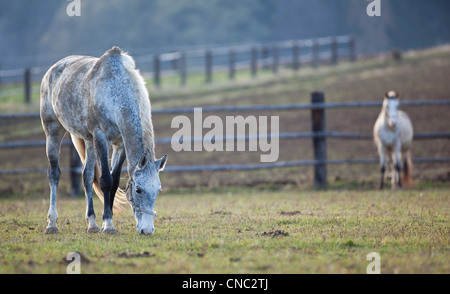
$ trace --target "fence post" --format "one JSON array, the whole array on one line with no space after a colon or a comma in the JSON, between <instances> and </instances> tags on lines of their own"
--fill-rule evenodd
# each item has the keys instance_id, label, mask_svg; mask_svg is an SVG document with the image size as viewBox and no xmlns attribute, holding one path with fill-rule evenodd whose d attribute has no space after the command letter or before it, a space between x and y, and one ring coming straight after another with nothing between
<instances>
[{"instance_id":1,"label":"fence post","mask_svg":"<svg viewBox=\"0 0 450 294\"><path fill-rule=\"evenodd\" d=\"M316 162L314 168L314 188L320 188L325 187L327 182L326 161L327 157L326 152L326 137L323 136L326 130L326 125L325 108L314 108L311 110L312 126L313 138L314 158ZM324 93L320 92L313 92L311 95L311 100L312 104L320 104L325 102Z\"/></svg>"},{"instance_id":2,"label":"fence post","mask_svg":"<svg viewBox=\"0 0 450 294\"><path fill-rule=\"evenodd\" d=\"M264 69L265 70L270 68L269 62L267 62L267 60L269 56L269 49L267 45L264 45L261 50L262 65L262 69Z\"/></svg>"},{"instance_id":3,"label":"fence post","mask_svg":"<svg viewBox=\"0 0 450 294\"><path fill-rule=\"evenodd\" d=\"M272 69L274 74L276 74L278 73L279 61L278 47L277 44L274 44L273 47L273 67Z\"/></svg>"},{"instance_id":4,"label":"fence post","mask_svg":"<svg viewBox=\"0 0 450 294\"><path fill-rule=\"evenodd\" d=\"M184 86L186 85L186 54L185 52L181 52L180 59L180 66L179 71L180 69L180 75L181 85Z\"/></svg>"},{"instance_id":5,"label":"fence post","mask_svg":"<svg viewBox=\"0 0 450 294\"><path fill-rule=\"evenodd\" d=\"M251 74L254 79L257 75L257 50L254 46L251 50Z\"/></svg>"},{"instance_id":6,"label":"fence post","mask_svg":"<svg viewBox=\"0 0 450 294\"><path fill-rule=\"evenodd\" d=\"M349 43L349 53L350 61L352 62L356 61L355 46L355 39L352 37L351 36Z\"/></svg>"},{"instance_id":7,"label":"fence post","mask_svg":"<svg viewBox=\"0 0 450 294\"><path fill-rule=\"evenodd\" d=\"M81 170L82 166L80 158L77 151L72 143L70 146L70 166L71 172L70 170L71 190L71 195L73 196L77 196L80 194L81 178Z\"/></svg>"},{"instance_id":8,"label":"fence post","mask_svg":"<svg viewBox=\"0 0 450 294\"><path fill-rule=\"evenodd\" d=\"M157 53L154 57L153 63L154 79L155 86L160 87L160 59L158 54Z\"/></svg>"},{"instance_id":9,"label":"fence post","mask_svg":"<svg viewBox=\"0 0 450 294\"><path fill-rule=\"evenodd\" d=\"M235 51L232 49L230 49L229 54L229 79L232 80L234 79L235 75Z\"/></svg>"},{"instance_id":10,"label":"fence post","mask_svg":"<svg viewBox=\"0 0 450 294\"><path fill-rule=\"evenodd\" d=\"M299 53L299 47L298 42L295 42L293 46L293 67L295 71L298 71L300 66Z\"/></svg>"},{"instance_id":11,"label":"fence post","mask_svg":"<svg viewBox=\"0 0 450 294\"><path fill-rule=\"evenodd\" d=\"M31 72L29 68L27 68L26 70L25 68L24 79L24 85L25 103L28 104L30 103L31 99Z\"/></svg>"},{"instance_id":12,"label":"fence post","mask_svg":"<svg viewBox=\"0 0 450 294\"><path fill-rule=\"evenodd\" d=\"M314 39L312 47L313 61L313 67L316 68L318 67L319 63L319 48L318 41Z\"/></svg>"},{"instance_id":13,"label":"fence post","mask_svg":"<svg viewBox=\"0 0 450 294\"><path fill-rule=\"evenodd\" d=\"M172 70L176 71L179 67L179 58L172 58L171 62L172 66ZM171 53L175 55L177 53L181 54L177 51L172 51Z\"/></svg>"},{"instance_id":14,"label":"fence post","mask_svg":"<svg viewBox=\"0 0 450 294\"><path fill-rule=\"evenodd\" d=\"M206 83L211 83L212 81L212 62L213 64L212 58L212 54L210 50L207 50L205 54L205 69L206 79Z\"/></svg>"},{"instance_id":15,"label":"fence post","mask_svg":"<svg viewBox=\"0 0 450 294\"><path fill-rule=\"evenodd\" d=\"M331 44L331 62L334 66L335 65L338 63L338 46L336 38L333 38Z\"/></svg>"}]
</instances>

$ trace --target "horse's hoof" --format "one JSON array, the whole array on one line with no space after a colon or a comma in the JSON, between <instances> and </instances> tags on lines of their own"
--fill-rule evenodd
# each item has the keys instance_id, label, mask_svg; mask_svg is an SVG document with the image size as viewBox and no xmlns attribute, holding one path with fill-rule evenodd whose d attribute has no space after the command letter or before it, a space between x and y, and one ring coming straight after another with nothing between
<instances>
[{"instance_id":1,"label":"horse's hoof","mask_svg":"<svg viewBox=\"0 0 450 294\"><path fill-rule=\"evenodd\" d=\"M88 228L87 232L90 233L98 233L100 230L101 229L97 226L93 227Z\"/></svg>"},{"instance_id":2,"label":"horse's hoof","mask_svg":"<svg viewBox=\"0 0 450 294\"><path fill-rule=\"evenodd\" d=\"M107 225L104 223L101 230L102 234L110 235L114 235L117 234L117 231L112 224Z\"/></svg>"},{"instance_id":3,"label":"horse's hoof","mask_svg":"<svg viewBox=\"0 0 450 294\"><path fill-rule=\"evenodd\" d=\"M104 219L101 230L101 233L106 234L111 234L109 235L117 234L117 232L115 228L112 224L112 219Z\"/></svg>"},{"instance_id":4,"label":"horse's hoof","mask_svg":"<svg viewBox=\"0 0 450 294\"><path fill-rule=\"evenodd\" d=\"M45 234L58 234L59 232L58 228L56 227L47 227L45 230Z\"/></svg>"},{"instance_id":5,"label":"horse's hoof","mask_svg":"<svg viewBox=\"0 0 450 294\"><path fill-rule=\"evenodd\" d=\"M101 231L102 234L114 235L117 234L117 230L113 227L111 228L103 228Z\"/></svg>"}]
</instances>

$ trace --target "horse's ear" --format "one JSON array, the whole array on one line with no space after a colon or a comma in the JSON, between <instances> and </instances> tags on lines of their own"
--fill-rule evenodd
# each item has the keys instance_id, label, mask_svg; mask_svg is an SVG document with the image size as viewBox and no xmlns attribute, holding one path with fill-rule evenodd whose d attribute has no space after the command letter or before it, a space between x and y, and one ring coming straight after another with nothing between
<instances>
[{"instance_id":1,"label":"horse's ear","mask_svg":"<svg viewBox=\"0 0 450 294\"><path fill-rule=\"evenodd\" d=\"M164 155L163 157L155 162L156 168L157 166L158 171L163 171L165 167L167 160L167 155Z\"/></svg>"},{"instance_id":2,"label":"horse's ear","mask_svg":"<svg viewBox=\"0 0 450 294\"><path fill-rule=\"evenodd\" d=\"M138 162L138 169L142 169L146 166L148 162L148 159L145 153L144 155L142 155Z\"/></svg>"},{"instance_id":3,"label":"horse's ear","mask_svg":"<svg viewBox=\"0 0 450 294\"><path fill-rule=\"evenodd\" d=\"M389 98L388 99L392 97L397 98L400 96L396 91L391 90L391 91L386 92L385 94L385 98Z\"/></svg>"}]
</instances>

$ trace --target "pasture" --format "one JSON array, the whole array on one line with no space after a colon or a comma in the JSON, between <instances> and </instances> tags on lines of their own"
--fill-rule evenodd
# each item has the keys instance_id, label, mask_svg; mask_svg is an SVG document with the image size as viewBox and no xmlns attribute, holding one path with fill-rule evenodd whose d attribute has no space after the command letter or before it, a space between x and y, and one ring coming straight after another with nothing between
<instances>
[{"instance_id":1,"label":"pasture","mask_svg":"<svg viewBox=\"0 0 450 294\"><path fill-rule=\"evenodd\" d=\"M87 234L84 216L84 200L63 198L58 201L60 235L44 235L48 199L1 199L0 204L0 273L66 273L66 257L69 252L81 252L81 273L305 273L352 273L365 274L369 262L365 257L372 252L379 252L381 259L381 273L450 273L448 249L450 230L448 220L449 209L448 189L436 189L401 191L323 191L319 192L296 189L280 189L275 191L230 188L210 191L190 191L162 193L157 202L158 217L155 222L155 233L151 236L139 236L135 229L135 222L129 209L123 215L114 217L118 235ZM96 211L101 211L100 202L95 198Z\"/></svg>"},{"instance_id":2,"label":"pasture","mask_svg":"<svg viewBox=\"0 0 450 294\"><path fill-rule=\"evenodd\" d=\"M0 175L0 273L66 273L66 257L69 252L81 252L81 273L366 273L368 253L377 252L381 255L381 273L449 273L449 186L450 173L448 163L415 164L414 174L415 188L402 191L375 191L380 177L377 164L329 166L329 187L315 192L312 188L312 167L300 167L244 172L165 173L160 176L164 189L156 203L155 235L138 236L130 210L113 218L119 235L87 234L85 219L85 202L83 197L71 198L68 173L62 175L57 202L60 234L52 237L44 234L49 203L49 189L46 174ZM243 78L232 83L171 89L155 89L148 83L153 108L192 106L309 103L309 92L317 90L324 91L328 102L363 101L381 100L385 90L394 89L406 100L449 99L450 51L448 47L405 53L401 62L395 62L387 56L315 69L303 67L298 73L280 70L279 76L263 75L257 79ZM170 144L156 145L156 156L169 155L168 165L257 163L260 154L256 152L211 153L203 152L188 155L170 150ZM330 110L327 115L329 131L348 131L369 134L380 109ZM47 168L45 148L3 149L0 154L0 169L29 168ZM448 131L448 107L425 106L420 108L403 108L411 115L416 132ZM328 144L328 159L377 157L376 149L372 141L353 142L329 139ZM43 140L44 135L38 119L2 123L1 141ZM311 159L311 141L287 140L280 145L280 161ZM431 141L416 141L413 146L413 157L450 157L447 139L438 139ZM310 131L310 118L308 112L279 113L281 131ZM0 113L38 111L38 95L34 95L30 105L22 105L20 97L11 97L0 103ZM157 137L172 136L171 116L155 115L153 119ZM94 197L97 222L101 224L102 204ZM68 148L62 148L62 168L68 165Z\"/></svg>"}]
</instances>

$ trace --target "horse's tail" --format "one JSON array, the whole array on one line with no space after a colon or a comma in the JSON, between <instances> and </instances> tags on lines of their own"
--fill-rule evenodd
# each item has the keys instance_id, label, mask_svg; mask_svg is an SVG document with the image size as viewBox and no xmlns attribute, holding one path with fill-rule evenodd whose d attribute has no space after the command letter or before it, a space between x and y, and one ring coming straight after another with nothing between
<instances>
[{"instance_id":1,"label":"horse's tail","mask_svg":"<svg viewBox=\"0 0 450 294\"><path fill-rule=\"evenodd\" d=\"M405 154L404 159L404 163L402 171L402 181L406 187L412 186L414 183L412 177L413 164L412 161L411 157L411 153L409 150L404 153Z\"/></svg>"},{"instance_id":2,"label":"horse's tail","mask_svg":"<svg viewBox=\"0 0 450 294\"><path fill-rule=\"evenodd\" d=\"M118 189L115 195L113 209L114 213L121 214L128 206L126 195L126 192L119 188ZM100 178L101 174L99 166L97 162L95 164L95 174L93 184L93 188L95 192L103 204L104 201L103 194L100 187ZM83 164L84 164L85 160L85 144L84 140L77 137L71 134L72 141L78 153Z\"/></svg>"}]
</instances>

